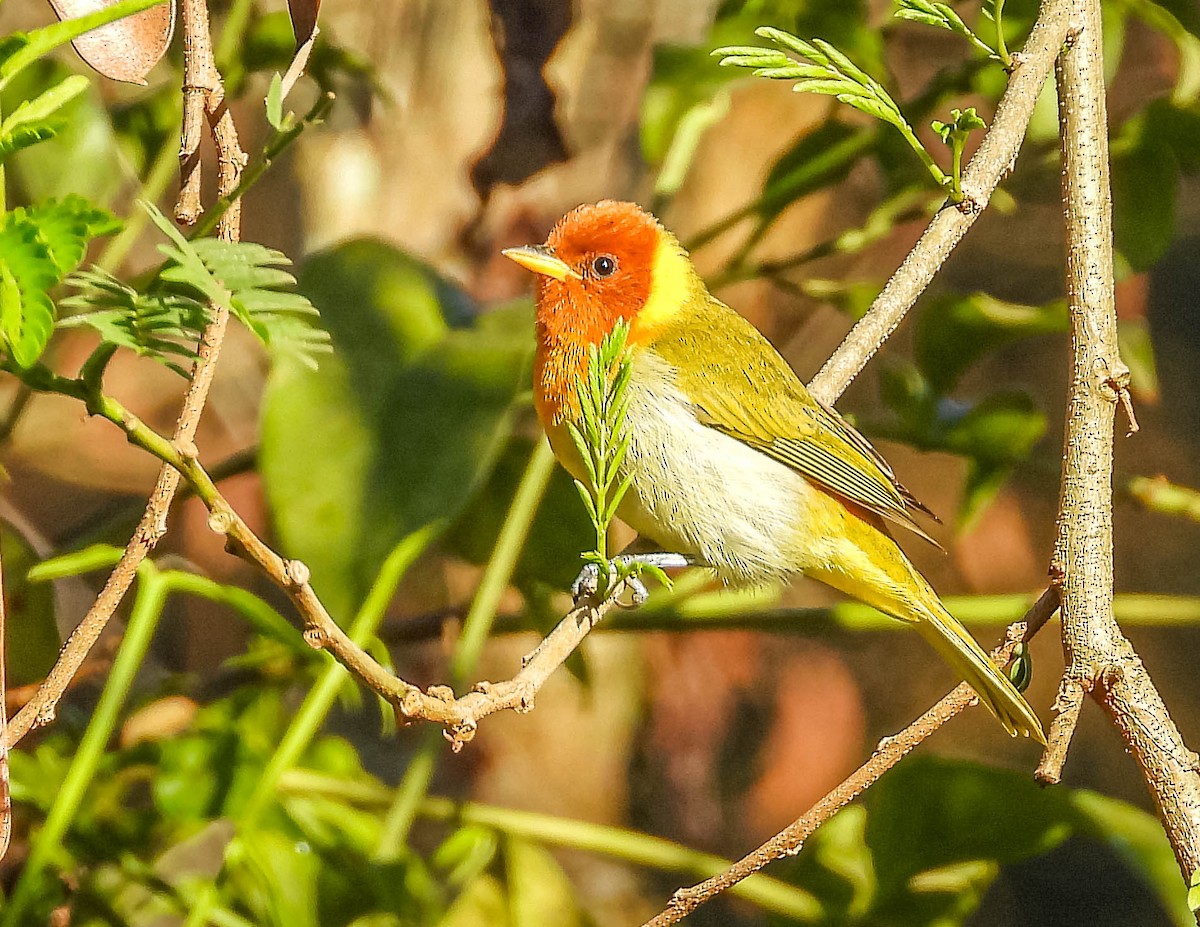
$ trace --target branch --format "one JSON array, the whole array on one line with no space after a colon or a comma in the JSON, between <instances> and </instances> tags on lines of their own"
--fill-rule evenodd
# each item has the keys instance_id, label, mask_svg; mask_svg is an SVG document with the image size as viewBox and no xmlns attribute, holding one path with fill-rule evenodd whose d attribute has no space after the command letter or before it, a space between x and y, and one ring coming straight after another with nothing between
<instances>
[{"instance_id":1,"label":"branch","mask_svg":"<svg viewBox=\"0 0 1200 927\"><path fill-rule=\"evenodd\" d=\"M164 464L138 524L122 556L89 611L69 637L57 661L37 693L12 720L4 734L4 744L11 747L31 730L54 720L58 702L132 584L138 568L166 532L168 512L181 478L177 470ZM200 125L192 125L188 114L190 102L202 84L210 89L201 102L208 109L219 158L219 193L227 194L234 189L245 160L230 113L224 105L220 77L213 60L207 8L202 0L183 0L182 11L185 59L183 149L198 150ZM228 312L213 306L212 320L202 335L190 383L171 439L174 445L192 447L202 412L208 397L228 321ZM217 230L220 237L234 242L240 238L240 209L235 207L227 212ZM192 187L199 196L198 163L186 162L181 200Z\"/></svg>"},{"instance_id":2,"label":"branch","mask_svg":"<svg viewBox=\"0 0 1200 927\"><path fill-rule=\"evenodd\" d=\"M586 601L567 614L553 631L523 660L521 670L511 679L498 683L478 682L468 694L457 699L449 687L431 686L427 692L388 671L361 647L331 617L311 585L308 567L300 560L286 560L261 540L224 498L213 479L198 460L194 443L169 439L153 430L116 400L100 391L98 384L81 379L65 378L37 366L23 373L36 389L57 393L84 402L90 414L101 416L121 428L131 443L161 459L177 478L181 475L210 512L209 528L225 536L227 549L256 565L289 596L305 622L304 638L313 648L327 650L364 684L390 703L403 719L421 719L442 725L456 751L473 738L480 719L502 710L528 711L545 680L569 657L595 625L616 606L629 585L620 581L602 601Z\"/></svg>"},{"instance_id":3,"label":"branch","mask_svg":"<svg viewBox=\"0 0 1200 927\"><path fill-rule=\"evenodd\" d=\"M1130 372L1118 355L1115 314L1107 120L1103 74L1100 0L1071 0L1072 40L1061 54L1056 70L1063 165L1063 203L1067 240L1067 286L1072 327L1072 376L1067 412L1063 475L1054 563L1063 576L1062 631L1066 665L1047 751L1039 770L1046 781L1057 781L1085 694L1091 694L1107 712L1142 771L1187 884L1200 868L1200 763L1185 743L1131 644L1113 618L1112 465L1115 410L1127 387Z\"/></svg>"},{"instance_id":4,"label":"branch","mask_svg":"<svg viewBox=\"0 0 1200 927\"><path fill-rule=\"evenodd\" d=\"M694 886L677 891L666 908L642 927L666 927L677 923L704 903L778 859L796 855L810 836L822 825L876 782L880 777L943 725L977 700L974 691L964 681L901 732L882 741L867 761L815 804L800 818L722 873ZM1051 586L1037 601L1022 621L1008 627L1003 644L991 653L991 658L1000 666L1006 665L1018 645L1035 635L1058 607L1058 591Z\"/></svg>"},{"instance_id":5,"label":"branch","mask_svg":"<svg viewBox=\"0 0 1200 927\"><path fill-rule=\"evenodd\" d=\"M858 374L907 313L989 201L994 190L1013 167L1036 102L1068 30L1069 0L1045 0L1022 52L1014 56L1015 67L1006 90L1000 100L992 124L962 177L963 202L942 208L864 316L809 384L812 394L825 403L832 403Z\"/></svg>"},{"instance_id":6,"label":"branch","mask_svg":"<svg viewBox=\"0 0 1200 927\"><path fill-rule=\"evenodd\" d=\"M203 134L203 124L207 121L217 150L218 168L218 197L229 196L236 187L248 159L240 146L232 115L225 101L224 86L214 58L206 0L181 0L180 15L184 33L183 115L179 158L182 180L175 211L177 220L189 225L194 224L203 212L201 201L202 174L199 150ZM235 199L224 214L218 227L218 236L236 241L240 227L241 203Z\"/></svg>"}]
</instances>

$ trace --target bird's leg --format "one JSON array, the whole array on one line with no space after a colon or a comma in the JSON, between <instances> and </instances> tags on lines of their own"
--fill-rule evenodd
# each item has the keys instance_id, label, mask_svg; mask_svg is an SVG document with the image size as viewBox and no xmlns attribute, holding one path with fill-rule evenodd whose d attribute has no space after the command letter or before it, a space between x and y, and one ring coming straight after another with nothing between
<instances>
[{"instance_id":1,"label":"bird's leg","mask_svg":"<svg viewBox=\"0 0 1200 927\"><path fill-rule=\"evenodd\" d=\"M657 570L672 569L701 565L699 561L689 555L667 552L620 553L610 561L609 587L618 579L618 571L625 572L632 568L634 572L626 576L631 592L633 605L645 604L649 594L637 571L639 567L649 567ZM596 594L599 587L599 567L594 563L587 563L580 571L570 588L573 597L576 602Z\"/></svg>"}]
</instances>

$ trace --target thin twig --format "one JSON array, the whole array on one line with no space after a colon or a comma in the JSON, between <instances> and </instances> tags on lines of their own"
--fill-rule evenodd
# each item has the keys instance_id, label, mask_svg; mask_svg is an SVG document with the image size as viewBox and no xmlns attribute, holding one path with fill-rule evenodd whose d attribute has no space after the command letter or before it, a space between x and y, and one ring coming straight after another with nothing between
<instances>
[{"instance_id":1,"label":"thin twig","mask_svg":"<svg viewBox=\"0 0 1200 927\"><path fill-rule=\"evenodd\" d=\"M703 882L676 892L665 910L645 923L642 927L667 927L677 923L704 903L778 859L796 855L810 836L836 813L854 800L904 757L952 718L977 701L976 693L964 681L901 732L882 741L867 761L809 809L803 816L723 872ZM1026 622L1015 622L1007 630L1003 644L992 653L992 659L1000 666L1006 665L1017 645L1029 638ZM1045 607L1047 599L1044 595L1030 611L1031 622Z\"/></svg>"},{"instance_id":2,"label":"thin twig","mask_svg":"<svg viewBox=\"0 0 1200 927\"><path fill-rule=\"evenodd\" d=\"M1059 691L1053 706L1055 715L1048 731L1047 746L1034 773L1034 778L1043 785L1051 785L1060 783L1069 745L1079 719L1083 703L1090 684L1065 674L1060 683Z\"/></svg>"},{"instance_id":3,"label":"thin twig","mask_svg":"<svg viewBox=\"0 0 1200 927\"><path fill-rule=\"evenodd\" d=\"M166 531L167 514L181 477L176 469L164 463L142 517L120 559L91 608L73 632L36 696L14 717L5 732L4 743L11 747L32 729L51 722L64 692L130 587L141 563L153 550ZM230 113L224 105L220 77L213 63L207 8L203 0L184 0L180 11L184 32L185 61L183 147L197 151L199 126L189 125L188 100L196 96L195 87L206 86L212 91L203 97L218 152L219 170L218 193L225 196L235 188L245 160ZM192 374L171 442L179 447L193 447L200 418L209 394L228 321L228 312L213 306L212 319L202 335ZM224 214L217 232L224 240L235 241L240 238L240 208L234 207ZM198 163L186 162L181 201L192 187L199 196Z\"/></svg>"},{"instance_id":4,"label":"thin twig","mask_svg":"<svg viewBox=\"0 0 1200 927\"><path fill-rule=\"evenodd\" d=\"M1067 33L1070 4L1065 0L1045 0L1006 89L999 102L993 122L962 176L963 203L941 209L872 305L810 383L810 391L823 402L832 403L861 370L904 317L986 205L998 184L1013 169L1033 108Z\"/></svg>"},{"instance_id":5,"label":"thin twig","mask_svg":"<svg viewBox=\"0 0 1200 927\"><path fill-rule=\"evenodd\" d=\"M1070 0L1071 40L1059 58L1056 71L1063 166L1063 205L1067 244L1067 289L1072 328L1072 374L1065 431L1063 478L1054 562L1063 572L1062 630L1066 667L1060 695L1061 716L1055 720L1043 767L1053 778L1068 747L1082 692L1088 692L1104 707L1141 769L1187 885L1200 866L1200 762L1184 742L1138 656L1113 618L1112 473L1115 409L1129 383L1129 370L1119 357L1115 310L1107 119L1103 73L1101 12L1099 0Z\"/></svg>"}]
</instances>

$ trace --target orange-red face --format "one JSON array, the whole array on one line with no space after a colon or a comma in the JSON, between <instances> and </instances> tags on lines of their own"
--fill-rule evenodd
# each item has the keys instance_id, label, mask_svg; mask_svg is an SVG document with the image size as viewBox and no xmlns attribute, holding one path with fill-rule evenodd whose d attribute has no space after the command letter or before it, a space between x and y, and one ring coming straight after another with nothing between
<instances>
[{"instance_id":1,"label":"orange-red face","mask_svg":"<svg viewBox=\"0 0 1200 927\"><path fill-rule=\"evenodd\" d=\"M655 257L665 234L655 218L632 203L606 201L579 207L564 216L551 231L545 245L505 250L506 255L537 274L536 297L536 325L538 342L534 386L536 405L547 428L575 414L575 387L584 372L588 347L599 343L619 318L633 322L650 295ZM637 340L636 323L630 339Z\"/></svg>"},{"instance_id":2,"label":"orange-red face","mask_svg":"<svg viewBox=\"0 0 1200 927\"><path fill-rule=\"evenodd\" d=\"M663 233L655 218L632 203L606 201L579 207L562 217L540 248L512 249L505 254L537 273L537 320L540 339L598 343L620 317L632 321L649 296L654 258Z\"/></svg>"}]
</instances>

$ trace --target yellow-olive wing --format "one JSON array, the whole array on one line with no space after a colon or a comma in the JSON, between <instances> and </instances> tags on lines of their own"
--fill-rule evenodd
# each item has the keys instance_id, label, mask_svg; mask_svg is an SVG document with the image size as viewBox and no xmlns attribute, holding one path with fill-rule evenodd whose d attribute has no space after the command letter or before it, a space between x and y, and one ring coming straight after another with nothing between
<instances>
[{"instance_id":1,"label":"yellow-olive wing","mask_svg":"<svg viewBox=\"0 0 1200 927\"><path fill-rule=\"evenodd\" d=\"M888 464L862 436L834 410L815 400L771 344L745 319L713 298L700 317L684 321L656 339L653 348L677 370L676 381L691 401L699 421L738 440L792 468L829 491L861 505L937 544L911 517L910 507L932 514L899 483Z\"/></svg>"}]
</instances>

